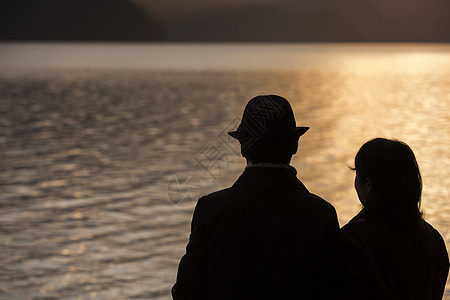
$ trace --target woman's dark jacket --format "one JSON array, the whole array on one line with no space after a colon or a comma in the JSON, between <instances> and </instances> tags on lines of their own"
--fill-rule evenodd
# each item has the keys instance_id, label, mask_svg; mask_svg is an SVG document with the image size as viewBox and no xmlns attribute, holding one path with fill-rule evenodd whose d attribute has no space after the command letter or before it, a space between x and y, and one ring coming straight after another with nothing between
<instances>
[{"instance_id":1,"label":"woman's dark jacket","mask_svg":"<svg viewBox=\"0 0 450 300\"><path fill-rule=\"evenodd\" d=\"M368 299L425 300L442 299L449 269L449 257L443 239L439 232L423 219L410 223L409 225L378 220L368 217L367 211L364 209L342 228L342 235L349 263L356 278L364 288Z\"/></svg>"},{"instance_id":2,"label":"woman's dark jacket","mask_svg":"<svg viewBox=\"0 0 450 300\"><path fill-rule=\"evenodd\" d=\"M216 192L201 198L198 202L194 212L190 237L186 252L179 265L177 280L172 290L172 294L174 299L311 299L343 299L344 281L340 234L335 210L332 205L321 198L309 192L292 171L281 168L254 167L246 169L234 185L230 188Z\"/></svg>"}]
</instances>

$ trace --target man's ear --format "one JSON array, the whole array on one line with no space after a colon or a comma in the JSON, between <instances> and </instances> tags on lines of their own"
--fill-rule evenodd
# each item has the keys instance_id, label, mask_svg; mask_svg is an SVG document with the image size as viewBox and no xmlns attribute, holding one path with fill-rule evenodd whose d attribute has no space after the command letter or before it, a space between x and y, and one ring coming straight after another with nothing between
<instances>
[{"instance_id":1,"label":"man's ear","mask_svg":"<svg viewBox=\"0 0 450 300\"><path fill-rule=\"evenodd\" d=\"M296 154L298 150L298 141L293 145L292 154L292 155Z\"/></svg>"},{"instance_id":2,"label":"man's ear","mask_svg":"<svg viewBox=\"0 0 450 300\"><path fill-rule=\"evenodd\" d=\"M297 137L297 139L293 141L292 146L292 155L296 154L298 150L298 143L299 137Z\"/></svg>"}]
</instances>

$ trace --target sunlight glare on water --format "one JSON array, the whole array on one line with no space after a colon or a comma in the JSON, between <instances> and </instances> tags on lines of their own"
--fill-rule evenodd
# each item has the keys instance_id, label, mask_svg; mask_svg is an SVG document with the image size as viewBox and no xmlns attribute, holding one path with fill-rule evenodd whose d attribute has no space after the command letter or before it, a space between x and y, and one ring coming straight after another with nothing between
<instances>
[{"instance_id":1,"label":"sunlight glare on water","mask_svg":"<svg viewBox=\"0 0 450 300\"><path fill-rule=\"evenodd\" d=\"M300 139L299 151L291 163L297 168L299 177L311 191L324 197L336 207L341 225L345 224L360 208L353 186L354 174L348 169L359 147L369 139L379 136L402 139L411 146L417 157L424 181L423 206L425 217L443 236L450 246L450 152L450 45L397 45L281 44L255 45L201 44L197 45L143 44L0 44L0 171L0 223L2 255L0 259L0 299L170 299L169 290L175 279L176 269L188 238L193 207L198 197L233 184L244 168L244 160L239 153L239 145L224 134L228 130L235 129L247 101L255 95L266 93L280 94L291 101L299 126L310 126L311 130ZM205 154L214 152L214 160L205 160ZM450 288L447 283L445 299L450 299Z\"/></svg>"}]
</instances>

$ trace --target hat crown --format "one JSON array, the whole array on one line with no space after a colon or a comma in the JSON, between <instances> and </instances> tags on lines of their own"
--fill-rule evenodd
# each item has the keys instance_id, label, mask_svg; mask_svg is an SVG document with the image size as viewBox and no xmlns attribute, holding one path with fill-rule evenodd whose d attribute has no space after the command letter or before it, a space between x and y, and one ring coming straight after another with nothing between
<instances>
[{"instance_id":1,"label":"hat crown","mask_svg":"<svg viewBox=\"0 0 450 300\"><path fill-rule=\"evenodd\" d=\"M274 139L289 139L289 136L296 136L297 138L304 134L310 127L296 127L296 123L293 111L288 101L283 97L276 95L261 95L253 98L249 101L244 111L241 122L236 131L231 131L227 133L234 138L239 140L242 145L250 145L259 140L274 141Z\"/></svg>"},{"instance_id":2,"label":"hat crown","mask_svg":"<svg viewBox=\"0 0 450 300\"><path fill-rule=\"evenodd\" d=\"M262 136L267 133L288 132L296 129L296 125L295 118L291 107L289 103L285 98L275 95L263 95L255 97L249 101L244 111L241 123L237 131L248 131L258 136Z\"/></svg>"}]
</instances>

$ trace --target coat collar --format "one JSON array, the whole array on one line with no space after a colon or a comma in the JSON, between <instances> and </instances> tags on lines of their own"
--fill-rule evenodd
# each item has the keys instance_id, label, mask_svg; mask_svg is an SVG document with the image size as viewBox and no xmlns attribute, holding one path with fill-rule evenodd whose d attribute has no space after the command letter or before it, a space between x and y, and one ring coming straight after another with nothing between
<instances>
[{"instance_id":1,"label":"coat collar","mask_svg":"<svg viewBox=\"0 0 450 300\"><path fill-rule=\"evenodd\" d=\"M367 211L364 207L360 212L351 219L346 225L354 224L359 223L368 223L369 220L367 218Z\"/></svg>"},{"instance_id":2,"label":"coat collar","mask_svg":"<svg viewBox=\"0 0 450 300\"><path fill-rule=\"evenodd\" d=\"M246 168L239 178L234 184L233 187L255 188L260 189L277 189L290 188L299 189L307 191L306 187L303 184L296 176L295 173L290 170L285 168L267 167L249 167L251 168Z\"/></svg>"}]
</instances>

